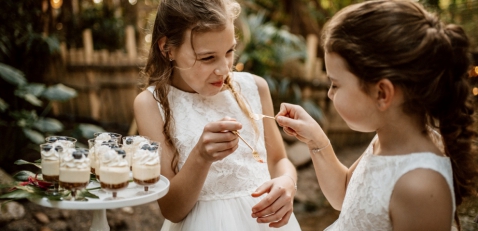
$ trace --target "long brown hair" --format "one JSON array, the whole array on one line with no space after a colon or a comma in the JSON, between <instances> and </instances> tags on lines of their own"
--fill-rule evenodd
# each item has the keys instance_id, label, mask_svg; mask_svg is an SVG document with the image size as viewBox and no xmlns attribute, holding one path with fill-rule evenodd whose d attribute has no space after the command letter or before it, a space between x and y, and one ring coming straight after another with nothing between
<instances>
[{"instance_id":1,"label":"long brown hair","mask_svg":"<svg viewBox=\"0 0 478 231\"><path fill-rule=\"evenodd\" d=\"M473 116L474 112L467 75L470 66L469 51L469 41L462 28L456 25L445 25L434 15L428 12L418 3L411 1L400 1L378 0L365 2L347 7L338 12L325 27L323 35L323 44L326 52L337 53L346 60L348 69L360 79L363 90L367 93L367 85L385 78L402 88L405 96L404 111L419 116L422 120L425 133L427 125L436 128L441 133L445 155L450 157L453 170L455 201L459 206L465 197L476 195L475 178L478 174L475 160L477 152L473 142L477 134L473 128L474 120ZM460 229L458 217L455 212L455 219Z\"/></svg>"},{"instance_id":2,"label":"long brown hair","mask_svg":"<svg viewBox=\"0 0 478 231\"><path fill-rule=\"evenodd\" d=\"M190 28L192 34L213 31L220 31L224 29L229 20L233 20L237 18L240 13L241 9L240 5L234 0L162 0L159 5L152 33L152 42L146 64L141 74L144 78L143 88L150 86L155 86L155 98L160 104L164 112L164 122L163 133L168 146L172 148L174 155L171 165L172 170L177 173L179 154L171 136L171 132L174 123L169 104L168 95L171 79L174 69L173 62L169 59L168 52L171 47L179 47L185 42L193 42L191 41L184 41L185 33ZM251 113L250 109L238 90L231 82L231 76L227 76L224 87L232 92L242 111L251 118ZM168 38L162 52L158 45L159 40L164 37ZM255 124L250 118L256 132Z\"/></svg>"}]
</instances>

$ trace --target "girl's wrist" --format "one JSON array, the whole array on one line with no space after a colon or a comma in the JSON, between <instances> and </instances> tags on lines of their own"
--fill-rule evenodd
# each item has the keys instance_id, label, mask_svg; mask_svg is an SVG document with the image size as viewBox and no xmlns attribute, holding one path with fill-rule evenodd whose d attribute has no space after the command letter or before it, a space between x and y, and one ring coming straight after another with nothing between
<instances>
[{"instance_id":1,"label":"girl's wrist","mask_svg":"<svg viewBox=\"0 0 478 231\"><path fill-rule=\"evenodd\" d=\"M320 138L314 139L308 142L307 144L310 150L322 150L326 148L330 145L330 140L326 137L322 137Z\"/></svg>"},{"instance_id":2,"label":"girl's wrist","mask_svg":"<svg viewBox=\"0 0 478 231\"><path fill-rule=\"evenodd\" d=\"M285 176L291 179L294 185L295 190L297 191L297 184L295 179L294 181L294 179L291 175L287 174L285 174L281 176Z\"/></svg>"}]
</instances>

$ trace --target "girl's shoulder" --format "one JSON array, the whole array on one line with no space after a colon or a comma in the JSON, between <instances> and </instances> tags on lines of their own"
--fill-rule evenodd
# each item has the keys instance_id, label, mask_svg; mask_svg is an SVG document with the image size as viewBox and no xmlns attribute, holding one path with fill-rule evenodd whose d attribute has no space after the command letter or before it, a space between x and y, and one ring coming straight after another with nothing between
<instances>
[{"instance_id":1,"label":"girl's shoulder","mask_svg":"<svg viewBox=\"0 0 478 231\"><path fill-rule=\"evenodd\" d=\"M247 88L251 88L260 92L265 92L263 91L269 92L269 88L266 80L263 78L254 74L247 72L233 72L233 80L242 88L246 87Z\"/></svg>"}]
</instances>

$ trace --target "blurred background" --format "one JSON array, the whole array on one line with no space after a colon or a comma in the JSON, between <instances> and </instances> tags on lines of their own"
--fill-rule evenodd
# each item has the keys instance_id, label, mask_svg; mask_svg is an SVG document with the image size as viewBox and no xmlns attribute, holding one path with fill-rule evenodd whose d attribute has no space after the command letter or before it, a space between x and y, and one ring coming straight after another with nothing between
<instances>
[{"instance_id":1,"label":"blurred background","mask_svg":"<svg viewBox=\"0 0 478 231\"><path fill-rule=\"evenodd\" d=\"M78 146L87 146L87 139L92 138L94 132L107 131L128 135L137 133L132 106L134 98L141 90L138 86L139 73L145 62L151 41L151 28L160 0L5 0L0 5L0 181L4 185L11 182L11 174L28 167L12 164L19 159L34 161L40 158L39 146L48 135L63 135L78 138ZM325 74L320 38L322 26L338 10L360 0L238 0L242 7L242 13L236 22L238 42L235 70L254 73L266 79L269 85L276 113L281 102L300 104L322 125L329 136L340 160L346 165L351 165L364 150L374 134L358 133L350 130L337 114L327 96L329 83ZM288 156L297 168L299 177L294 210L304 231L311 230L322 230L334 221L339 213L332 209L318 187L307 147L293 138L283 134ZM47 209L24 200L6 204L0 211L0 230L89 230L92 215L84 211ZM471 40L474 64L469 73L474 95L478 95L478 17L478 0L419 0L429 9L437 13L445 21L463 26ZM110 230L159 230L163 220L156 203L107 211ZM478 225L472 221L477 214L478 203L469 200L459 211L463 230L478 230Z\"/></svg>"}]
</instances>

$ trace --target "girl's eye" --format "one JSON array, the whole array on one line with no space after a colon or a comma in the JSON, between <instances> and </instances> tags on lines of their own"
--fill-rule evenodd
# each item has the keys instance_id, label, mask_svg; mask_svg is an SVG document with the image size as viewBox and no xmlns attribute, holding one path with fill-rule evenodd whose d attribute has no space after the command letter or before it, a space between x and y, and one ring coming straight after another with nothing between
<instances>
[{"instance_id":1,"label":"girl's eye","mask_svg":"<svg viewBox=\"0 0 478 231\"><path fill-rule=\"evenodd\" d=\"M211 56L206 57L199 60L203 61L208 61L213 59L215 57Z\"/></svg>"},{"instance_id":2,"label":"girl's eye","mask_svg":"<svg viewBox=\"0 0 478 231\"><path fill-rule=\"evenodd\" d=\"M332 89L336 89L338 87L332 83L331 82L330 88Z\"/></svg>"}]
</instances>

